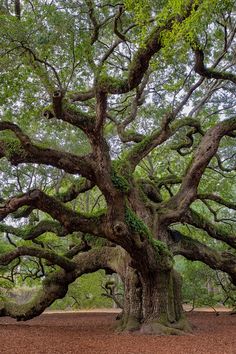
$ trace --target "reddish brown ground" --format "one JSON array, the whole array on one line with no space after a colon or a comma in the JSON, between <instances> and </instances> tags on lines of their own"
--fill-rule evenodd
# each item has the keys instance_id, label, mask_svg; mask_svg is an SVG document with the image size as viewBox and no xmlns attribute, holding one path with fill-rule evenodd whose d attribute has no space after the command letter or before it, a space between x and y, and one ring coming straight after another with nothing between
<instances>
[{"instance_id":1,"label":"reddish brown ground","mask_svg":"<svg viewBox=\"0 0 236 354\"><path fill-rule=\"evenodd\" d=\"M121 335L115 334L113 328L116 314L110 313L68 313L46 314L27 322L17 322L9 318L0 318L0 354L44 354L49 353L78 354L88 354L92 353L97 354L136 354L190 354L194 353L205 354L236 354L236 315L232 316L223 312L217 317L214 313L204 312L195 312L188 315L189 319L196 327L192 335L177 336L165 336L165 337L123 334Z\"/></svg>"}]
</instances>

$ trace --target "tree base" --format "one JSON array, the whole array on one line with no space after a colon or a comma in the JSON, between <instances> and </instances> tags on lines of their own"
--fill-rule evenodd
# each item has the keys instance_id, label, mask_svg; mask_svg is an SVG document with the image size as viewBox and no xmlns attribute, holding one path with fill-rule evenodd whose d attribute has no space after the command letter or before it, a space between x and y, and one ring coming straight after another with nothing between
<instances>
[{"instance_id":1,"label":"tree base","mask_svg":"<svg viewBox=\"0 0 236 354\"><path fill-rule=\"evenodd\" d=\"M141 325L140 332L141 334L162 335L185 335L191 333L192 333L192 328L188 321L184 318L173 324L171 323L167 323L163 324L158 321L152 321L149 323L145 323Z\"/></svg>"},{"instance_id":2,"label":"tree base","mask_svg":"<svg viewBox=\"0 0 236 354\"><path fill-rule=\"evenodd\" d=\"M117 333L130 333L144 335L182 335L191 334L193 328L186 318L182 317L178 322L172 323L162 323L157 320L153 320L149 322L145 323L140 323L137 319L133 318L129 318L125 323L121 320L118 325L116 329Z\"/></svg>"},{"instance_id":3,"label":"tree base","mask_svg":"<svg viewBox=\"0 0 236 354\"><path fill-rule=\"evenodd\" d=\"M121 333L128 333L135 332L139 331L141 327L141 323L134 317L131 317L131 315L128 319L124 320L124 318L119 319L118 324L116 327L116 332Z\"/></svg>"}]
</instances>

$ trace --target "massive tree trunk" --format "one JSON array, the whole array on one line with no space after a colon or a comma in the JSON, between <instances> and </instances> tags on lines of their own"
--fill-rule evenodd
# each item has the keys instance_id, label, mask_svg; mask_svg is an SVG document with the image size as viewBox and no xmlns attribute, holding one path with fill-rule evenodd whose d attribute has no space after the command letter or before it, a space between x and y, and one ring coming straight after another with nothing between
<instances>
[{"instance_id":1,"label":"massive tree trunk","mask_svg":"<svg viewBox=\"0 0 236 354\"><path fill-rule=\"evenodd\" d=\"M181 290L181 277L173 268L173 256L168 248L169 238L169 232L167 227L159 224L152 212L139 198L139 194L134 191L129 200L136 215L130 212L128 220L129 225L134 232L138 232L141 237L133 237L137 240L130 252L130 256L127 256L125 271L123 267L123 274L120 274L124 282L125 292L124 307L119 327L121 331L139 331L140 333L159 334L179 334L189 330L190 328L184 316L182 305ZM149 230L152 230L151 235Z\"/></svg>"},{"instance_id":2,"label":"massive tree trunk","mask_svg":"<svg viewBox=\"0 0 236 354\"><path fill-rule=\"evenodd\" d=\"M179 334L183 331L188 331L190 328L184 316L181 297L181 279L178 273L173 269L166 271L158 271L141 276L142 290L142 317L143 315L141 330L142 333L167 334Z\"/></svg>"},{"instance_id":3,"label":"massive tree trunk","mask_svg":"<svg viewBox=\"0 0 236 354\"><path fill-rule=\"evenodd\" d=\"M130 267L128 267L125 278L125 283L124 307L119 324L118 329L122 331L138 331L144 334L180 334L191 329L185 317L182 306L181 287L181 276L173 269L166 271L161 271L141 273Z\"/></svg>"}]
</instances>

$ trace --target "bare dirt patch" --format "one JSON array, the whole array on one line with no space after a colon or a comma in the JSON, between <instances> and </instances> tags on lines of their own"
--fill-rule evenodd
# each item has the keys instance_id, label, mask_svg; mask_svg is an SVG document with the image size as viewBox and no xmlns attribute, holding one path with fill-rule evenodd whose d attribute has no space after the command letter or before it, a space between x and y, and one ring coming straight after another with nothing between
<instances>
[{"instance_id":1,"label":"bare dirt patch","mask_svg":"<svg viewBox=\"0 0 236 354\"><path fill-rule=\"evenodd\" d=\"M56 353L61 354L117 354L175 354L236 354L236 316L231 316L227 313L222 313L218 316L211 312L195 312L186 314L190 321L195 327L194 331L192 335L177 336L156 336L121 334L121 335L114 333L115 318L117 314L111 313L104 313L100 312L96 313L75 313L56 313L44 314L39 317L27 322L17 322L10 318L0 318L0 354L52 354Z\"/></svg>"}]
</instances>

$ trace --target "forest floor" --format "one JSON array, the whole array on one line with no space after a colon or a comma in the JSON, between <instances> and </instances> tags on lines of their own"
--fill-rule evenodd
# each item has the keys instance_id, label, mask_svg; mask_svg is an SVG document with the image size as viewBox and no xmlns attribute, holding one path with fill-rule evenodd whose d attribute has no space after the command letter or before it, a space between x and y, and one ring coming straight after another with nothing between
<instances>
[{"instance_id":1,"label":"forest floor","mask_svg":"<svg viewBox=\"0 0 236 354\"><path fill-rule=\"evenodd\" d=\"M115 318L116 314L110 311L86 312L82 312L46 313L35 319L25 322L17 322L10 318L0 318L0 354L91 354L192 354L236 354L236 315L230 315L226 312L221 312L217 317L213 311L195 311L187 314L189 321L193 324L194 329L192 334L180 336L164 336L121 334L114 333Z\"/></svg>"}]
</instances>

